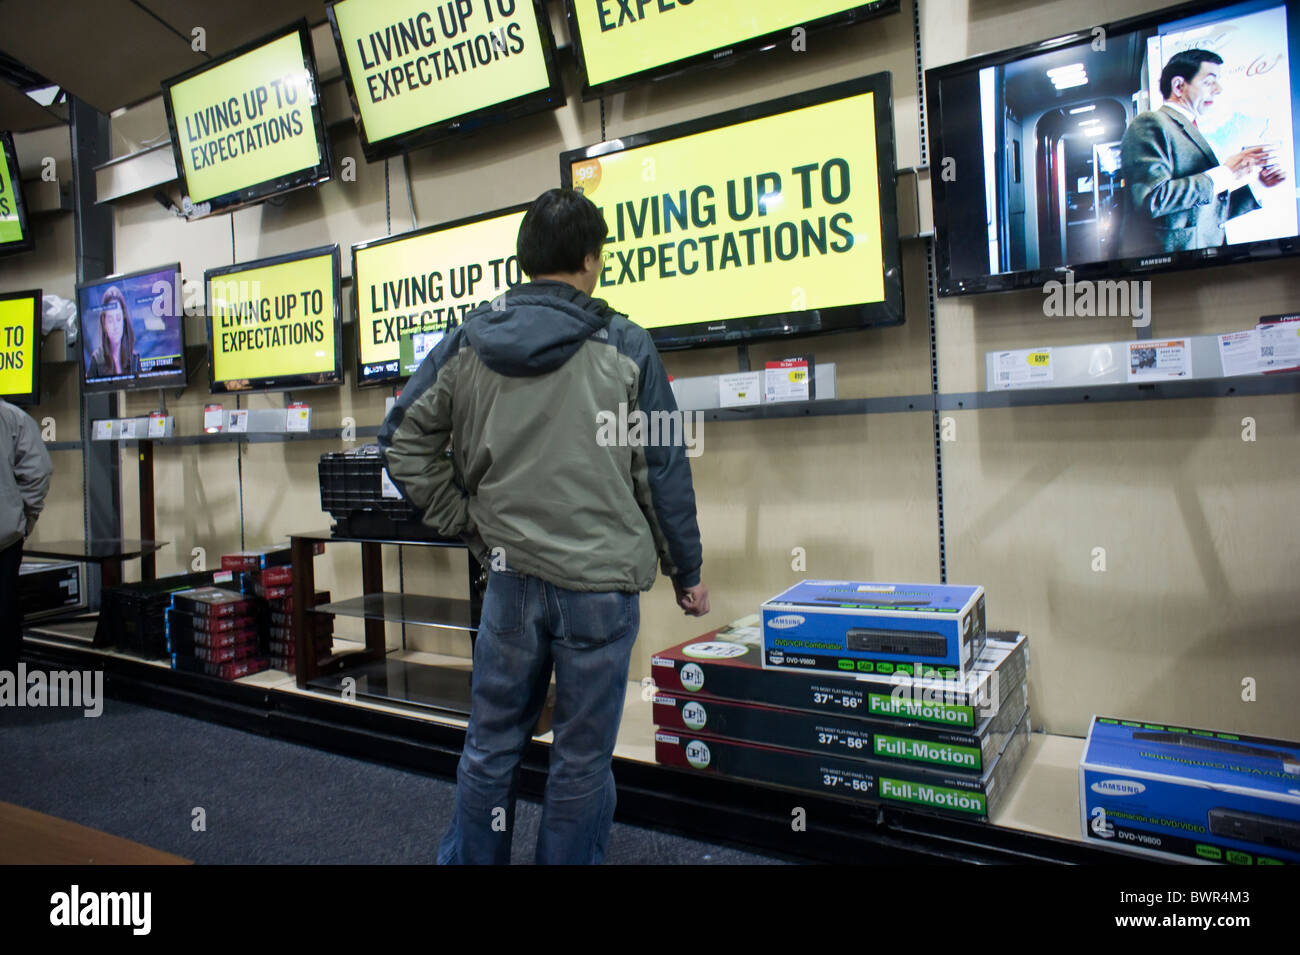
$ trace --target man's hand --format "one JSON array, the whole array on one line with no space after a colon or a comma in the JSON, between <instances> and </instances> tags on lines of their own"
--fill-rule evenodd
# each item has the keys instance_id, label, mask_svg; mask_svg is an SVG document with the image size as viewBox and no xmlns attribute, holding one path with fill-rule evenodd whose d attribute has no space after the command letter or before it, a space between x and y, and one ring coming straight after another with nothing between
<instances>
[{"instance_id":1,"label":"man's hand","mask_svg":"<svg viewBox=\"0 0 1300 955\"><path fill-rule=\"evenodd\" d=\"M1269 150L1267 146L1259 145L1247 148L1228 157L1223 163L1236 177L1240 178L1249 173L1252 168L1266 165L1269 157Z\"/></svg>"},{"instance_id":2,"label":"man's hand","mask_svg":"<svg viewBox=\"0 0 1300 955\"><path fill-rule=\"evenodd\" d=\"M677 603L687 616L702 616L708 613L710 609L708 589L702 582L696 586L688 588L681 588L674 585Z\"/></svg>"},{"instance_id":3,"label":"man's hand","mask_svg":"<svg viewBox=\"0 0 1300 955\"><path fill-rule=\"evenodd\" d=\"M1259 177L1260 183L1266 187L1272 187L1284 182L1287 178L1285 171L1279 166L1266 166L1259 172Z\"/></svg>"}]
</instances>

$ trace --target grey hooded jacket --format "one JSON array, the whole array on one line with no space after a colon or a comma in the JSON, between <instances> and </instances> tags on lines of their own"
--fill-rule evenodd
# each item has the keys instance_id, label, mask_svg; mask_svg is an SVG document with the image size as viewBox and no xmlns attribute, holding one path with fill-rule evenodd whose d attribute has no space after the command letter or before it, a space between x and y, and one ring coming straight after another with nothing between
<instances>
[{"instance_id":1,"label":"grey hooded jacket","mask_svg":"<svg viewBox=\"0 0 1300 955\"><path fill-rule=\"evenodd\" d=\"M27 536L44 506L44 501L51 482L52 464L36 423L28 414L0 398L0 447L5 455L4 466L0 466L0 549L5 549Z\"/></svg>"},{"instance_id":2,"label":"grey hooded jacket","mask_svg":"<svg viewBox=\"0 0 1300 955\"><path fill-rule=\"evenodd\" d=\"M500 556L509 569L579 591L646 590L654 584L656 563L682 588L699 584L702 556L690 467L682 442L611 441L600 425L637 411L679 414L665 371L648 333L605 303L561 282L543 281L518 286L493 305L480 306L438 344L411 377L380 430L379 441L391 479L431 526L446 536L465 538L483 563ZM444 456L450 440L453 458Z\"/></svg>"}]
</instances>

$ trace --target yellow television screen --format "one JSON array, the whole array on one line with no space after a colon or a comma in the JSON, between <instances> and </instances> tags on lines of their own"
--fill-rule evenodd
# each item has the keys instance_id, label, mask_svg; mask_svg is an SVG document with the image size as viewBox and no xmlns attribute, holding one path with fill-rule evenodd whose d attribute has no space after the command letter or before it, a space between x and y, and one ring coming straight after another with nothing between
<instances>
[{"instance_id":1,"label":"yellow television screen","mask_svg":"<svg viewBox=\"0 0 1300 955\"><path fill-rule=\"evenodd\" d=\"M595 293L650 331L660 347L680 347L898 323L902 317L889 76L878 75L564 153L560 159L563 184L581 189L602 211L608 228L604 266Z\"/></svg>"},{"instance_id":2,"label":"yellow television screen","mask_svg":"<svg viewBox=\"0 0 1300 955\"><path fill-rule=\"evenodd\" d=\"M11 134L7 132L0 132L0 256L30 250L33 244L28 225L26 209L21 189L19 168Z\"/></svg>"},{"instance_id":3,"label":"yellow television screen","mask_svg":"<svg viewBox=\"0 0 1300 955\"><path fill-rule=\"evenodd\" d=\"M458 325L471 309L526 281L516 259L517 234L527 206L518 206L353 246L353 303L358 335L358 382L362 384L383 382L408 377L399 367L401 339L413 333L445 331Z\"/></svg>"},{"instance_id":4,"label":"yellow television screen","mask_svg":"<svg viewBox=\"0 0 1300 955\"><path fill-rule=\"evenodd\" d=\"M206 271L205 276L209 349L210 386L212 393L289 390L341 384L340 268L339 247L334 245Z\"/></svg>"},{"instance_id":5,"label":"yellow television screen","mask_svg":"<svg viewBox=\"0 0 1300 955\"><path fill-rule=\"evenodd\" d=\"M330 178L330 163L319 93L319 87L307 24L303 21L161 84L177 169L182 179L182 210L190 219L235 208L289 190L317 184Z\"/></svg>"},{"instance_id":6,"label":"yellow television screen","mask_svg":"<svg viewBox=\"0 0 1300 955\"><path fill-rule=\"evenodd\" d=\"M0 293L0 397L15 403L34 403L39 401L40 320L42 308L42 292L36 291Z\"/></svg>"},{"instance_id":7,"label":"yellow television screen","mask_svg":"<svg viewBox=\"0 0 1300 955\"><path fill-rule=\"evenodd\" d=\"M738 55L784 48L791 53L806 53L809 49L808 33L851 24L900 10L900 0L797 0L744 0L740 3L705 0L565 0L568 22L585 80L584 95L587 99L619 91L646 80L657 79L685 70L727 62Z\"/></svg>"},{"instance_id":8,"label":"yellow television screen","mask_svg":"<svg viewBox=\"0 0 1300 955\"><path fill-rule=\"evenodd\" d=\"M338 0L326 7L366 158L373 161L473 129L563 105L564 99L555 60L555 46L545 0Z\"/></svg>"}]
</instances>

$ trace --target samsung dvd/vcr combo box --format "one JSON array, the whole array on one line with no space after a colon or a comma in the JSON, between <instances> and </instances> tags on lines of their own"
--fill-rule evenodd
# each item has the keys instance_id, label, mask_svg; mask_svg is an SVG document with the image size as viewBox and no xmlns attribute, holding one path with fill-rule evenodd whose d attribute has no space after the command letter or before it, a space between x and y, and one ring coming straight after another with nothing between
<instances>
[{"instance_id":1,"label":"samsung dvd/vcr combo box","mask_svg":"<svg viewBox=\"0 0 1300 955\"><path fill-rule=\"evenodd\" d=\"M1300 864L1300 742L1094 716L1079 769L1081 820L1085 838L1144 854L1173 859L1244 865Z\"/></svg>"},{"instance_id":2,"label":"samsung dvd/vcr combo box","mask_svg":"<svg viewBox=\"0 0 1300 955\"><path fill-rule=\"evenodd\" d=\"M894 673L899 666L931 668L944 677L963 677L983 648L986 637L984 588L977 586L872 583L836 580L805 580L765 602L761 608L765 668L830 673Z\"/></svg>"}]
</instances>

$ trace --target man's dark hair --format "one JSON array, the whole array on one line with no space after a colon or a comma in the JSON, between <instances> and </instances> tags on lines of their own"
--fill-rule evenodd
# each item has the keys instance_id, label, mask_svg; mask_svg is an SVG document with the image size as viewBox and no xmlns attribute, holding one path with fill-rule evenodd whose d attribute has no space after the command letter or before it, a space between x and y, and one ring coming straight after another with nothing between
<instances>
[{"instance_id":1,"label":"man's dark hair","mask_svg":"<svg viewBox=\"0 0 1300 955\"><path fill-rule=\"evenodd\" d=\"M1167 63L1162 72L1159 85L1163 98L1169 98L1172 93L1172 82L1175 77L1180 77L1189 82L1195 77L1204 62L1223 64L1222 58L1216 53L1201 49L1189 49L1175 54Z\"/></svg>"},{"instance_id":2,"label":"man's dark hair","mask_svg":"<svg viewBox=\"0 0 1300 955\"><path fill-rule=\"evenodd\" d=\"M586 256L590 254L601 255L607 234L605 219L591 200L571 189L555 188L543 193L531 204L524 217L517 237L517 254L521 270L530 276L578 272L582 270Z\"/></svg>"}]
</instances>

